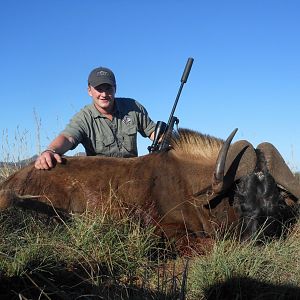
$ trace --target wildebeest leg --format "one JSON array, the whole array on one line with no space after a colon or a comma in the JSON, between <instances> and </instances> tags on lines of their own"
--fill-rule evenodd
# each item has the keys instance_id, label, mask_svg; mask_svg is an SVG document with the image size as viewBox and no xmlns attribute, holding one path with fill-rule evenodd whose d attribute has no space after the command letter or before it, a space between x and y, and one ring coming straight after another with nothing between
<instances>
[{"instance_id":1,"label":"wildebeest leg","mask_svg":"<svg viewBox=\"0 0 300 300\"><path fill-rule=\"evenodd\" d=\"M0 193L0 211L4 210L12 206L13 204L13 202L16 196L14 192L13 191L9 189L10 190L1 190Z\"/></svg>"},{"instance_id":2,"label":"wildebeest leg","mask_svg":"<svg viewBox=\"0 0 300 300\"><path fill-rule=\"evenodd\" d=\"M16 194L13 190L9 189L10 190L0 190L0 211L7 209L10 207L18 207L20 208L38 212L50 216L58 216L67 218L70 214L63 210L55 208L48 203L41 201L41 196L20 195Z\"/></svg>"},{"instance_id":3,"label":"wildebeest leg","mask_svg":"<svg viewBox=\"0 0 300 300\"><path fill-rule=\"evenodd\" d=\"M282 186L299 200L300 200L300 183L291 171L279 152L275 147L275 146L270 143L265 142L258 145L257 149L259 149L264 155L266 161L267 167L270 173L278 184Z\"/></svg>"}]
</instances>

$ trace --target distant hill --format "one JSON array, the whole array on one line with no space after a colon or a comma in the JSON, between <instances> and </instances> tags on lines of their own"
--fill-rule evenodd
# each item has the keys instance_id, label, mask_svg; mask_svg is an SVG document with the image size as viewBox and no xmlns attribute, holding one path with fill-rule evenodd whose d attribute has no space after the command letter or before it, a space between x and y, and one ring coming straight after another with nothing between
<instances>
[{"instance_id":1,"label":"distant hill","mask_svg":"<svg viewBox=\"0 0 300 300\"><path fill-rule=\"evenodd\" d=\"M73 155L74 156L86 156L86 153L84 152L79 152Z\"/></svg>"},{"instance_id":2,"label":"distant hill","mask_svg":"<svg viewBox=\"0 0 300 300\"><path fill-rule=\"evenodd\" d=\"M5 167L15 167L13 166L21 167L25 166L34 161L35 161L38 156L39 155L35 155L31 157L27 159L26 159L16 162L0 162L0 168Z\"/></svg>"},{"instance_id":3,"label":"distant hill","mask_svg":"<svg viewBox=\"0 0 300 300\"><path fill-rule=\"evenodd\" d=\"M6 162L0 161L0 168L7 167L21 167L25 166L34 161L37 159L38 155L35 155L31 157L17 162ZM73 155L74 156L83 156L87 155L83 152L79 152Z\"/></svg>"}]
</instances>

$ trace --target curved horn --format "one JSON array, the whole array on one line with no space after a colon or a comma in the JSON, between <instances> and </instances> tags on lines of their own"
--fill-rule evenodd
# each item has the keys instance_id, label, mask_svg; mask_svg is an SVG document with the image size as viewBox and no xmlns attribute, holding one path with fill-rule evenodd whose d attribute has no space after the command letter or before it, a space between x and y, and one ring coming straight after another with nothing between
<instances>
[{"instance_id":1,"label":"curved horn","mask_svg":"<svg viewBox=\"0 0 300 300\"><path fill-rule=\"evenodd\" d=\"M266 161L267 167L270 173L278 184L282 186L299 200L300 198L300 183L294 175L286 163L278 150L275 146L269 143L265 142L257 146L257 150L258 149L263 152Z\"/></svg>"},{"instance_id":2,"label":"curved horn","mask_svg":"<svg viewBox=\"0 0 300 300\"><path fill-rule=\"evenodd\" d=\"M226 159L230 144L238 129L237 127L236 129L234 129L230 135L226 140L223 145L218 155L218 157L216 163L214 175L213 185L217 185L221 182L223 181L224 176L224 172Z\"/></svg>"}]
</instances>

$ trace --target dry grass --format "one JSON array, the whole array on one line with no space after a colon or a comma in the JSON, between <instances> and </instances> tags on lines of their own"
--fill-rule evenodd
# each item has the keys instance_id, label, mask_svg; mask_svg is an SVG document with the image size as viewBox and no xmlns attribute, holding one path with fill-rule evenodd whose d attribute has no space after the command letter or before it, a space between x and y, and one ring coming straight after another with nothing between
<instances>
[{"instance_id":1,"label":"dry grass","mask_svg":"<svg viewBox=\"0 0 300 300\"><path fill-rule=\"evenodd\" d=\"M46 219L42 216L14 209L10 209L0 214L1 227L0 232L0 260L1 278L0 299L17 299L17 295L22 295L23 299L38 299L41 295L43 299L89 299L102 297L106 299L300 299L300 259L298 253L300 245L300 224L298 223L290 233L287 239L280 239L258 246L253 241L242 243L231 239L219 238L214 244L211 252L205 255L195 255L189 258L152 255L159 252L158 241L153 235L151 230L142 228L137 220L133 221L125 218L117 220L111 219L109 215L98 217L86 213L80 216L75 216L69 221ZM170 254L162 251L159 253Z\"/></svg>"},{"instance_id":2,"label":"dry grass","mask_svg":"<svg viewBox=\"0 0 300 300\"><path fill-rule=\"evenodd\" d=\"M92 297L103 297L107 299L174 299L178 296L181 284L176 270L172 273L165 267L165 261L162 256L156 255L159 251L158 240L153 234L153 228L143 228L138 220L131 220L125 217L121 219L112 219L109 214L100 217L86 213L66 221L61 219L48 219L43 216L26 212L19 209L12 208L0 214L1 229L0 234L0 256L1 282L6 284L0 290L0 298L7 297L13 300L13 293L19 294L23 297L36 299L37 295L42 291L44 296L50 299L64 298L71 299L82 297L87 293Z\"/></svg>"}]
</instances>

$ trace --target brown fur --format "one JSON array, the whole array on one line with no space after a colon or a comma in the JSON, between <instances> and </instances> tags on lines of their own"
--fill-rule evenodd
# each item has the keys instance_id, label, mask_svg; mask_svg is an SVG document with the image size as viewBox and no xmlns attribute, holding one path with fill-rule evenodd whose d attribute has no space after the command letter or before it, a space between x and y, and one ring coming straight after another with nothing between
<instances>
[{"instance_id":1,"label":"brown fur","mask_svg":"<svg viewBox=\"0 0 300 300\"><path fill-rule=\"evenodd\" d=\"M146 224L159 224L166 236L179 238L187 233L198 237L209 236L214 236L217 230L236 223L239 219L239 215L233 206L233 188L236 180L254 171L256 161L256 156L253 147L246 141L237 142L231 146L226 163L225 185L226 189L215 195L212 184L216 160L219 152L223 144L222 140L188 130L180 130L178 135L171 142L172 150L160 153L156 153L135 158L79 157L64 158L63 163L50 170L36 170L33 164L23 168L11 176L0 185L0 209L4 209L9 206L20 203L32 205L33 202L45 203L62 211L80 213L86 210L93 211L101 211L107 204L117 213L123 210L130 209L137 211Z\"/></svg>"}]
</instances>

